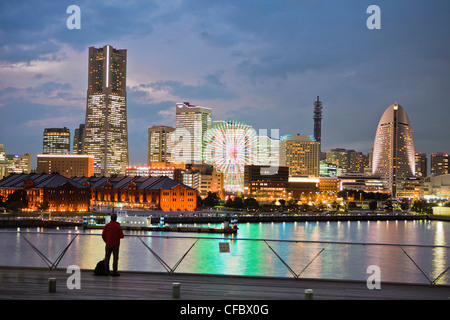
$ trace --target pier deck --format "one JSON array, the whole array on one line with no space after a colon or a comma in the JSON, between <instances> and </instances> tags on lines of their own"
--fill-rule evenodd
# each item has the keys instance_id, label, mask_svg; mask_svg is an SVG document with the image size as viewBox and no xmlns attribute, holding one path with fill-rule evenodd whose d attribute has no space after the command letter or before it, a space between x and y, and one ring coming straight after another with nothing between
<instances>
[{"instance_id":1,"label":"pier deck","mask_svg":"<svg viewBox=\"0 0 450 320\"><path fill-rule=\"evenodd\" d=\"M66 269L51 270L43 268L11 267L0 267L0 299L41 300L63 300L67 299L74 300L81 299L86 300L107 299L124 300L130 299L163 300L173 300L172 293L172 283L177 282L181 284L181 293L180 300L305 300L305 289L313 289L313 300L448 300L450 296L450 286L410 284L382 283L380 289L369 290L365 282L357 281L336 281L282 278L245 277L235 276L184 274L175 274L143 272L122 272L120 277L102 277L93 275L93 270L81 270L81 289L67 289L66 282L70 274L66 273ZM48 278L56 278L56 292L49 292Z\"/></svg>"}]
</instances>

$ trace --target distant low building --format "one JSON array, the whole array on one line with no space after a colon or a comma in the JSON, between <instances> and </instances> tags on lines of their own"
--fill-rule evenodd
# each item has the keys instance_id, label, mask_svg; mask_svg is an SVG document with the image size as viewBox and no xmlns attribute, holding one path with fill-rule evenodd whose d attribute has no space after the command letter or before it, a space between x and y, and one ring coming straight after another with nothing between
<instances>
[{"instance_id":1,"label":"distant low building","mask_svg":"<svg viewBox=\"0 0 450 320\"><path fill-rule=\"evenodd\" d=\"M429 196L449 198L450 196L450 174L441 174L439 175L433 175L429 176L424 179L424 196Z\"/></svg>"},{"instance_id":2,"label":"distant low building","mask_svg":"<svg viewBox=\"0 0 450 320\"><path fill-rule=\"evenodd\" d=\"M281 199L287 200L294 199L300 199L307 195L319 192L335 192L340 191L340 179L335 177L311 177L307 176L289 177L289 167L279 167L275 172L269 167L250 165L245 167L244 176L244 192L245 196L254 198L258 201L263 202L270 202Z\"/></svg>"},{"instance_id":3,"label":"distant low building","mask_svg":"<svg viewBox=\"0 0 450 320\"><path fill-rule=\"evenodd\" d=\"M387 180L381 178L380 176L363 173L347 173L340 176L339 178L341 182L341 190L354 190L361 191L369 193L390 193L390 191Z\"/></svg>"},{"instance_id":4,"label":"distant low building","mask_svg":"<svg viewBox=\"0 0 450 320\"><path fill-rule=\"evenodd\" d=\"M196 209L198 192L194 189L167 177L82 177L68 178L58 174L11 174L0 181L0 195L6 198L16 190L26 190L28 205L25 211L37 211L40 205L48 201L50 211L89 211L90 206L114 207L161 210L166 211L191 211Z\"/></svg>"},{"instance_id":5,"label":"distant low building","mask_svg":"<svg viewBox=\"0 0 450 320\"><path fill-rule=\"evenodd\" d=\"M284 166L279 168L274 172L269 169L270 167L251 165L244 166L244 194L249 197L255 198L257 201L266 202L271 202L280 199L286 199L288 196L287 192L289 176L289 168Z\"/></svg>"},{"instance_id":6,"label":"distant low building","mask_svg":"<svg viewBox=\"0 0 450 320\"><path fill-rule=\"evenodd\" d=\"M66 177L84 176L89 177L94 175L94 156L86 155L69 155L43 154L37 154L37 166L36 173L45 173L49 174L54 173L58 173Z\"/></svg>"},{"instance_id":7,"label":"distant low building","mask_svg":"<svg viewBox=\"0 0 450 320\"><path fill-rule=\"evenodd\" d=\"M124 177L89 177L73 178L73 180L91 188L91 205L114 208L116 206L120 207L142 209L150 209L166 211L194 211L197 207L197 197L198 193L195 189L180 183L166 176L154 177L135 176L131 177L126 176Z\"/></svg>"}]
</instances>

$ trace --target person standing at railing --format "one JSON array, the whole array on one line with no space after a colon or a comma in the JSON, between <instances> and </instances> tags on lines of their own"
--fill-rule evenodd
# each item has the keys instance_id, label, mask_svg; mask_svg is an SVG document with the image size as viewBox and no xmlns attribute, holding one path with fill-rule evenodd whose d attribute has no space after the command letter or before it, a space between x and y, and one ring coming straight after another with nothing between
<instances>
[{"instance_id":1,"label":"person standing at railing","mask_svg":"<svg viewBox=\"0 0 450 320\"><path fill-rule=\"evenodd\" d=\"M118 269L119 251L120 243L120 239L125 237L124 236L122 229L120 225L117 221L117 214L113 213L111 216L111 220L104 228L102 233L102 237L105 243L105 257L104 261L105 265L105 272L109 275L109 263L111 254L113 254L113 272L110 274L113 276L119 276Z\"/></svg>"}]
</instances>

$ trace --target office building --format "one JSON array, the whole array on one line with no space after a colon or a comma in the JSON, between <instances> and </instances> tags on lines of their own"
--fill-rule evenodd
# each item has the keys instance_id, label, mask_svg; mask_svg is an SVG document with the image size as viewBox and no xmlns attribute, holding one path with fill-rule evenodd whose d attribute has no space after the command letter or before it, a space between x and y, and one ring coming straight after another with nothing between
<instances>
[{"instance_id":1,"label":"office building","mask_svg":"<svg viewBox=\"0 0 450 320\"><path fill-rule=\"evenodd\" d=\"M43 135L43 154L70 154L70 141L71 143L70 134L70 130L65 127L63 128L45 128Z\"/></svg>"},{"instance_id":2,"label":"office building","mask_svg":"<svg viewBox=\"0 0 450 320\"><path fill-rule=\"evenodd\" d=\"M339 178L335 177L319 177L319 192L337 192L341 190L341 181Z\"/></svg>"},{"instance_id":3,"label":"office building","mask_svg":"<svg viewBox=\"0 0 450 320\"><path fill-rule=\"evenodd\" d=\"M6 174L6 150L3 144L0 144L0 179L2 179Z\"/></svg>"},{"instance_id":4,"label":"office building","mask_svg":"<svg viewBox=\"0 0 450 320\"><path fill-rule=\"evenodd\" d=\"M320 142L316 141L313 136L297 135L286 135L281 138L280 145L280 166L285 166L289 168L289 177L310 176L318 177L320 169L319 163L320 151Z\"/></svg>"},{"instance_id":5,"label":"office building","mask_svg":"<svg viewBox=\"0 0 450 320\"><path fill-rule=\"evenodd\" d=\"M428 172L427 167L427 155L424 153L415 152L415 175L418 177L425 177L429 174L426 173Z\"/></svg>"},{"instance_id":6,"label":"office building","mask_svg":"<svg viewBox=\"0 0 450 320\"><path fill-rule=\"evenodd\" d=\"M176 129L173 133L173 141L172 162L183 162L187 164L198 163L202 163L203 159L203 138L207 130L211 129L212 122L211 113L211 109L199 106L192 105L188 102L176 103Z\"/></svg>"},{"instance_id":7,"label":"office building","mask_svg":"<svg viewBox=\"0 0 450 320\"><path fill-rule=\"evenodd\" d=\"M216 193L219 198L224 199L224 173L217 170L214 166L207 164L193 164L187 166L187 170L188 169L199 172L200 176L199 179L200 179L199 183L198 190L201 196L206 197L208 194L208 192Z\"/></svg>"},{"instance_id":8,"label":"office building","mask_svg":"<svg viewBox=\"0 0 450 320\"><path fill-rule=\"evenodd\" d=\"M44 173L48 174L57 173L69 178L78 176L79 177L89 177L94 175L94 157L90 155L55 155L37 154L37 166L36 173Z\"/></svg>"},{"instance_id":9,"label":"office building","mask_svg":"<svg viewBox=\"0 0 450 320\"><path fill-rule=\"evenodd\" d=\"M82 154L94 155L94 174L107 176L124 174L129 162L128 147L126 79L127 50L117 50L108 44L100 48L90 47L89 52L88 80L87 101L84 136L82 146Z\"/></svg>"},{"instance_id":10,"label":"office building","mask_svg":"<svg viewBox=\"0 0 450 320\"><path fill-rule=\"evenodd\" d=\"M355 150L349 149L338 148L334 148L327 152L326 155L327 163L333 164L340 168L342 172L357 173L364 173L365 168L368 166L369 156Z\"/></svg>"},{"instance_id":11,"label":"office building","mask_svg":"<svg viewBox=\"0 0 450 320\"><path fill-rule=\"evenodd\" d=\"M28 153L21 155L10 154L6 154L6 159L5 163L6 169L5 176L7 176L12 173L30 173L31 171L31 155Z\"/></svg>"},{"instance_id":12,"label":"office building","mask_svg":"<svg viewBox=\"0 0 450 320\"><path fill-rule=\"evenodd\" d=\"M79 127L74 130L73 147L73 152L71 152L75 155L79 154L83 154L82 151L82 143L84 135L84 129L85 125L84 124L80 124Z\"/></svg>"},{"instance_id":13,"label":"office building","mask_svg":"<svg viewBox=\"0 0 450 320\"><path fill-rule=\"evenodd\" d=\"M343 169L347 170L348 166L348 154L346 149L342 148L335 148L333 149L332 149L326 153L326 157L327 163L333 164L342 169Z\"/></svg>"},{"instance_id":14,"label":"office building","mask_svg":"<svg viewBox=\"0 0 450 320\"><path fill-rule=\"evenodd\" d=\"M251 197L263 202L271 202L280 199L286 199L288 186L289 174L289 167L278 167L276 172L270 172L267 167L256 165L246 165L244 171L244 194L249 197Z\"/></svg>"},{"instance_id":15,"label":"office building","mask_svg":"<svg viewBox=\"0 0 450 320\"><path fill-rule=\"evenodd\" d=\"M280 140L277 135L277 137L273 138L266 135L258 135L258 155L257 164L260 165L270 167L272 168L273 172L275 172L279 166L279 144Z\"/></svg>"},{"instance_id":16,"label":"office building","mask_svg":"<svg viewBox=\"0 0 450 320\"><path fill-rule=\"evenodd\" d=\"M199 170L194 170L189 169L181 171L181 180L180 182L185 185L197 190L200 188L200 184L201 176Z\"/></svg>"},{"instance_id":17,"label":"office building","mask_svg":"<svg viewBox=\"0 0 450 320\"><path fill-rule=\"evenodd\" d=\"M337 177L346 172L341 168L333 163L330 163L323 160L321 160L320 163L320 168L319 170L320 176L331 177Z\"/></svg>"},{"instance_id":18,"label":"office building","mask_svg":"<svg viewBox=\"0 0 450 320\"><path fill-rule=\"evenodd\" d=\"M172 143L172 139L171 135L176 129L172 127L162 126L153 126L148 129L148 165L150 166L152 162L171 162Z\"/></svg>"},{"instance_id":19,"label":"office building","mask_svg":"<svg viewBox=\"0 0 450 320\"><path fill-rule=\"evenodd\" d=\"M448 154L443 152L439 152L439 153L431 155L431 174L448 174L449 172L449 156Z\"/></svg>"},{"instance_id":20,"label":"office building","mask_svg":"<svg viewBox=\"0 0 450 320\"><path fill-rule=\"evenodd\" d=\"M374 142L372 170L373 175L378 175L387 181L390 192L393 197L397 196L397 188L400 184L400 180L414 177L415 173L415 152L412 128L408 117L403 107L396 103L387 108L383 114L378 124Z\"/></svg>"}]
</instances>

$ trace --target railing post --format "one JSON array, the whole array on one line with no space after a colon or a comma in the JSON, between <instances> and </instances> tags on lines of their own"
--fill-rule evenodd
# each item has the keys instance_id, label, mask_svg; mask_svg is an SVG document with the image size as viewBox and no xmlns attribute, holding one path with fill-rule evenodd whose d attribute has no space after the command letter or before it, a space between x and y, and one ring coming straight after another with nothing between
<instances>
[{"instance_id":1,"label":"railing post","mask_svg":"<svg viewBox=\"0 0 450 320\"><path fill-rule=\"evenodd\" d=\"M49 292L51 293L56 292L56 278L49 278L48 280L49 288Z\"/></svg>"},{"instance_id":2,"label":"railing post","mask_svg":"<svg viewBox=\"0 0 450 320\"><path fill-rule=\"evenodd\" d=\"M177 299L180 298L180 285L182 284L178 283L174 283L172 284L173 298Z\"/></svg>"},{"instance_id":3,"label":"railing post","mask_svg":"<svg viewBox=\"0 0 450 320\"><path fill-rule=\"evenodd\" d=\"M313 290L311 289L306 289L305 292L305 300L313 300Z\"/></svg>"}]
</instances>

